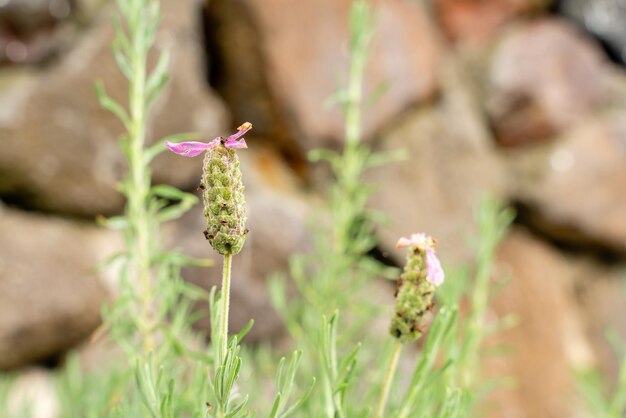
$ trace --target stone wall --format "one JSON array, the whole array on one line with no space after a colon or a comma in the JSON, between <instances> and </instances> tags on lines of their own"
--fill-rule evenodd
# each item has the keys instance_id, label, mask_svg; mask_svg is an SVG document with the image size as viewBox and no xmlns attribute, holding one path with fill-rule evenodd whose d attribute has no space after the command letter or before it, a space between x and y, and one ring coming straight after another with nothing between
<instances>
[{"instance_id":1,"label":"stone wall","mask_svg":"<svg viewBox=\"0 0 626 418\"><path fill-rule=\"evenodd\" d=\"M473 216L478 201L490 193L517 207L519 219L500 249L498 268L511 278L508 287L494 300L493 314L518 313L519 325L498 336L495 343L512 346L512 354L489 365L494 375L515 375L521 381L514 389L497 392L493 400L507 405L513 417L571 417L576 406L571 368L595 362L614 380L616 361L602 334L608 324L626 336L626 296L622 290L626 251L626 74L620 53L626 44L619 28L599 25L591 18L611 2L524 0L377 0L377 32L366 77L365 93L372 94L384 87L384 93L365 110L364 139L377 150L405 149L409 158L369 172L368 180L380 186L370 205L388 214L390 223L378 229L381 254L391 253L396 238L413 231L427 231L441 240L440 257L450 265L471 262L472 256L463 237L474 232ZM5 0L0 5L0 196L4 203L0 212L0 370L51 361L89 335L98 326L100 305L112 296L116 280L90 268L121 246L118 236L95 225L95 216L120 213L124 202L115 187L126 167L116 139L123 127L98 105L93 92L93 81L103 78L112 97L123 100L127 87L110 53L112 34L109 2L94 0ZM164 18L157 45L171 50L171 79L151 118L150 141L178 132L198 131L210 139L249 119L255 127L242 161L250 209L250 238L235 274L233 296L239 307L234 327L243 325L251 315L258 318L252 340L279 336L282 328L267 299L264 281L269 273L285 269L289 253L310 247L307 222L328 185L328 175L306 162L306 152L317 147L341 147L342 117L338 108L327 110L326 99L345 83L348 59L346 47L348 0L289 1L285 0L162 0ZM200 163L164 155L154 162L155 181L194 191ZM209 254L197 212L167 226L171 243L198 257ZM185 277L199 283L206 272L188 270ZM579 22L595 22L586 32Z\"/></svg>"}]
</instances>

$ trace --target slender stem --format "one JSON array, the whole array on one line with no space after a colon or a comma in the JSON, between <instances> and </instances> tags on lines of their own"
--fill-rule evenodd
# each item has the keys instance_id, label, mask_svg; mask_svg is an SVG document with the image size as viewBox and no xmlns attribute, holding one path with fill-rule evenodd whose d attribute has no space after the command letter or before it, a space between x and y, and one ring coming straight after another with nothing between
<instances>
[{"instance_id":1,"label":"slender stem","mask_svg":"<svg viewBox=\"0 0 626 418\"><path fill-rule=\"evenodd\" d=\"M388 367L386 372L385 379L380 398L375 411L374 418L382 418L384 413L388 398L389 393L396 371L400 355L403 345L400 341L396 339L394 343L393 349Z\"/></svg>"},{"instance_id":2,"label":"slender stem","mask_svg":"<svg viewBox=\"0 0 626 418\"><path fill-rule=\"evenodd\" d=\"M221 294L221 306L222 310L221 314L220 333L221 352L220 359L220 363L225 358L228 347L228 327L229 311L230 289L231 274L232 254L224 254L223 267L223 272Z\"/></svg>"},{"instance_id":3,"label":"slender stem","mask_svg":"<svg viewBox=\"0 0 626 418\"><path fill-rule=\"evenodd\" d=\"M135 259L136 272L138 277L138 289L141 308L140 328L143 335L143 346L146 355L154 349L153 325L154 315L154 299L152 286L150 252L150 244L152 240L149 216L147 212L147 204L149 189L149 174L144 163L144 148L146 133L146 71L147 49L135 36L133 40L133 50L131 58L133 71L133 75L131 80L130 101L131 125L129 136L129 150L130 176L132 192L128 194L130 224L134 226L133 252Z\"/></svg>"},{"instance_id":4,"label":"slender stem","mask_svg":"<svg viewBox=\"0 0 626 418\"><path fill-rule=\"evenodd\" d=\"M364 64L362 54L365 52L358 49L352 53L349 74L347 93L347 103L345 113L345 132L346 144L349 149L354 147L359 143L361 132L361 109L363 82Z\"/></svg>"}]
</instances>

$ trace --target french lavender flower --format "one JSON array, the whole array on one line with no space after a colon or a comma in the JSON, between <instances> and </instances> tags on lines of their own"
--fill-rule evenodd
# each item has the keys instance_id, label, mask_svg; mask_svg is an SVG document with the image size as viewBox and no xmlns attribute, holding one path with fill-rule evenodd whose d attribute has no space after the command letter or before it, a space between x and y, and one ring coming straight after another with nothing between
<instances>
[{"instance_id":1,"label":"french lavender flower","mask_svg":"<svg viewBox=\"0 0 626 418\"><path fill-rule=\"evenodd\" d=\"M444 272L435 253L436 242L427 234L414 234L409 238L401 238L396 245L397 248L407 247L410 249L404 270L397 282L395 313L391 321L390 334L403 343L407 343L417 340L423 333L431 312L434 306L433 299L435 289L444 282Z\"/></svg>"},{"instance_id":2,"label":"french lavender flower","mask_svg":"<svg viewBox=\"0 0 626 418\"><path fill-rule=\"evenodd\" d=\"M227 138L219 137L207 143L194 141L177 143L166 142L166 146L174 153L188 157L194 157L206 151L203 166L203 173L199 188L203 191L204 214L207 224L207 228L204 232L206 238L214 249L222 255L234 255L241 251L248 231L245 227L246 219L244 191L238 157L235 150L248 147L243 137L252 127L252 123L246 122L238 128L237 132Z\"/></svg>"}]
</instances>

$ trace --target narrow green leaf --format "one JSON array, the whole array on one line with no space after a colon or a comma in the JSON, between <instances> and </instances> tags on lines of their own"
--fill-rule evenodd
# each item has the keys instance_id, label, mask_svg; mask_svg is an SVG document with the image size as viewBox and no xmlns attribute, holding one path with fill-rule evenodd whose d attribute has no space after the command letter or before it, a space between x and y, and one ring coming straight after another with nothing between
<instances>
[{"instance_id":1,"label":"narrow green leaf","mask_svg":"<svg viewBox=\"0 0 626 418\"><path fill-rule=\"evenodd\" d=\"M159 95L167 81L168 77L168 69L170 56L168 51L162 51L159 57L157 64L148 78L146 85L146 89L148 96L148 103L152 102Z\"/></svg>"},{"instance_id":2,"label":"narrow green leaf","mask_svg":"<svg viewBox=\"0 0 626 418\"><path fill-rule=\"evenodd\" d=\"M241 341L248 333L252 328L254 324L254 319L250 319L246 326L239 331L235 337L237 341Z\"/></svg>"},{"instance_id":3,"label":"narrow green leaf","mask_svg":"<svg viewBox=\"0 0 626 418\"><path fill-rule=\"evenodd\" d=\"M279 417L282 418L286 418L296 411L297 410L307 401L310 396L312 392L316 382L316 378L313 378L311 384L306 392L289 408Z\"/></svg>"},{"instance_id":4,"label":"narrow green leaf","mask_svg":"<svg viewBox=\"0 0 626 418\"><path fill-rule=\"evenodd\" d=\"M101 106L112 113L117 116L119 120L123 123L127 130L130 130L131 125L129 116L125 109L118 103L109 97L106 92L102 81L98 81L95 85L95 92Z\"/></svg>"}]
</instances>

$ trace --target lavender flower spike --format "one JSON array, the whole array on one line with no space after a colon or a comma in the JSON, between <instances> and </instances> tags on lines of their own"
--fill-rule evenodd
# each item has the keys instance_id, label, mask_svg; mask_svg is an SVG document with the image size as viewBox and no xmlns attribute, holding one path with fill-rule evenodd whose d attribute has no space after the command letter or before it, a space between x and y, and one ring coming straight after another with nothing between
<instances>
[{"instance_id":1,"label":"lavender flower spike","mask_svg":"<svg viewBox=\"0 0 626 418\"><path fill-rule=\"evenodd\" d=\"M193 141L174 143L167 141L166 146L173 152L179 155L187 157L194 157L202 153L207 150L222 144L227 148L232 149L240 149L247 148L247 145L243 137L248 131L252 129L252 123L246 122L239 127L237 132L225 139L222 137L218 137L207 143L203 142Z\"/></svg>"},{"instance_id":2,"label":"lavender flower spike","mask_svg":"<svg viewBox=\"0 0 626 418\"><path fill-rule=\"evenodd\" d=\"M436 241L431 237L423 233L419 233L417 234L412 234L410 238L400 238L396 245L396 248L413 247L418 251L422 252L425 256L427 274L426 277L431 284L438 286L444 282L445 275L440 262L435 253Z\"/></svg>"},{"instance_id":3,"label":"lavender flower spike","mask_svg":"<svg viewBox=\"0 0 626 418\"><path fill-rule=\"evenodd\" d=\"M400 238L395 247L409 247L406 264L400 277L397 281L395 313L392 317L390 328L391 335L402 343L413 342L422 336L432 317L432 312L435 308L434 295L437 286L441 285L444 280L444 273L440 263L435 253L436 241L426 234L413 234L408 238Z\"/></svg>"}]
</instances>

